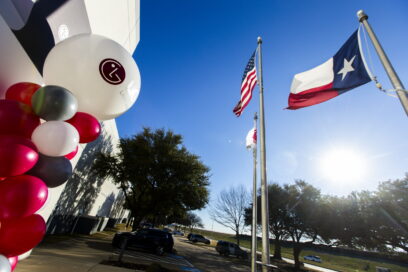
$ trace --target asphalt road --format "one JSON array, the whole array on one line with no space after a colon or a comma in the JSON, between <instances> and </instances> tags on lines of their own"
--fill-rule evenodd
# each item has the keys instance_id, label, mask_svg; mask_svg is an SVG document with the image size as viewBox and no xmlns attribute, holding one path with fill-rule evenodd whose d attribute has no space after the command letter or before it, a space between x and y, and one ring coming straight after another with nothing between
<instances>
[{"instance_id":1,"label":"asphalt road","mask_svg":"<svg viewBox=\"0 0 408 272\"><path fill-rule=\"evenodd\" d=\"M250 265L249 261L242 260L231 256L227 257L221 256L217 253L213 247L209 247L201 244L194 245L185 238L181 237L174 236L175 248L177 250L177 254L184 257L195 267L199 269L203 272L248 272L250 269Z\"/></svg>"}]
</instances>

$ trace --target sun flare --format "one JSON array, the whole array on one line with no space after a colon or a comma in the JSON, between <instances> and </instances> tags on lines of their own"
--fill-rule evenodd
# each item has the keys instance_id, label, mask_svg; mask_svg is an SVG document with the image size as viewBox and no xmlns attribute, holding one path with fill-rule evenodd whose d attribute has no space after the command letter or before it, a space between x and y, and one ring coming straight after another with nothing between
<instances>
[{"instance_id":1,"label":"sun flare","mask_svg":"<svg viewBox=\"0 0 408 272\"><path fill-rule=\"evenodd\" d=\"M337 182L348 183L357 181L364 177L366 170L366 165L364 157L356 151L349 149L344 149L336 148L324 153L320 159L318 167L322 174L324 178L329 180L333 182Z\"/></svg>"}]
</instances>

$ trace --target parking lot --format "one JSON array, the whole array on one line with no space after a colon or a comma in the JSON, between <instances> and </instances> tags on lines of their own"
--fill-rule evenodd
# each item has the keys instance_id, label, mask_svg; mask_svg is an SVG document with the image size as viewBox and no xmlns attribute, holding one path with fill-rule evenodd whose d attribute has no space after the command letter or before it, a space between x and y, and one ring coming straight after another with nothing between
<instances>
[{"instance_id":1,"label":"parking lot","mask_svg":"<svg viewBox=\"0 0 408 272\"><path fill-rule=\"evenodd\" d=\"M204 272L245 272L249 271L250 267L249 260L242 260L232 256L228 257L221 256L216 252L215 248L205 245L200 243L194 244L186 239L185 237L176 236L174 237L175 247L178 255L183 256L189 262L201 271Z\"/></svg>"},{"instance_id":2,"label":"parking lot","mask_svg":"<svg viewBox=\"0 0 408 272\"><path fill-rule=\"evenodd\" d=\"M158 255L147 252L135 250L126 250L123 256L127 261L132 262L141 263L139 262L146 263L158 263L164 265L176 266L176 267L181 269L186 268L193 268L193 265L183 257L179 255L175 254L166 254L162 256L158 256ZM114 252L114 255L118 256L120 252L117 248ZM187 270L191 272L191 269Z\"/></svg>"}]
</instances>

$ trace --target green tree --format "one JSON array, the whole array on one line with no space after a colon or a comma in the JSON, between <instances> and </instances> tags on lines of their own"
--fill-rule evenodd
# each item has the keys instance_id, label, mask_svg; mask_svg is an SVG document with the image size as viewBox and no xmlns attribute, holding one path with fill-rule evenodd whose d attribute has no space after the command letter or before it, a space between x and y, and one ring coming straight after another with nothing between
<instances>
[{"instance_id":1,"label":"green tree","mask_svg":"<svg viewBox=\"0 0 408 272\"><path fill-rule=\"evenodd\" d=\"M286 215L287 215L288 197L287 192L278 184L274 183L269 185L268 186L269 211L269 227L270 233L274 239L274 251L273 258L281 260L282 259L281 250L281 241L288 238L285 226L284 224ZM252 225L252 205L245 210L245 225ZM257 224L261 224L261 197L258 192L257 201Z\"/></svg>"},{"instance_id":2,"label":"green tree","mask_svg":"<svg viewBox=\"0 0 408 272\"><path fill-rule=\"evenodd\" d=\"M177 218L175 218L174 222L183 226L184 226L184 231L186 231L186 228L189 228L191 233L194 229L195 228L199 227L202 228L204 227L202 220L199 216L194 213L190 211L189 211L184 214L184 215Z\"/></svg>"},{"instance_id":3,"label":"green tree","mask_svg":"<svg viewBox=\"0 0 408 272\"><path fill-rule=\"evenodd\" d=\"M186 217L187 219L187 225L190 229L190 232L193 232L194 228L198 228L196 227L203 228L204 226L202 220L199 216L192 212L188 212Z\"/></svg>"},{"instance_id":4,"label":"green tree","mask_svg":"<svg viewBox=\"0 0 408 272\"><path fill-rule=\"evenodd\" d=\"M343 226L343 230L339 234L340 243L359 249L368 249L382 251L394 252L398 250L408 251L408 178L407 176L403 179L399 180L382 182L378 187L378 190L374 192L365 191L352 193L348 198L352 201L348 205L353 207L349 220L350 224Z\"/></svg>"},{"instance_id":5,"label":"green tree","mask_svg":"<svg viewBox=\"0 0 408 272\"><path fill-rule=\"evenodd\" d=\"M288 198L286 210L286 215L284 218L285 231L292 240L293 242L293 255L295 263L295 269L300 269L300 262L299 257L301 252L305 245L313 243L318 240L320 240L319 233L320 225L322 220L321 216L322 210L319 204L321 199L320 191L311 185L305 182L306 181L297 180L295 184L291 185L285 185L284 188Z\"/></svg>"},{"instance_id":6,"label":"green tree","mask_svg":"<svg viewBox=\"0 0 408 272\"><path fill-rule=\"evenodd\" d=\"M394 250L396 249L403 250L408 254L408 175L406 175L404 179L384 182L378 186L378 190L375 195L373 209L379 213L375 224L369 226L374 226L370 230L370 234L374 241Z\"/></svg>"},{"instance_id":7,"label":"green tree","mask_svg":"<svg viewBox=\"0 0 408 272\"><path fill-rule=\"evenodd\" d=\"M182 144L182 136L163 129L152 131L148 128L144 128L142 132L129 138L121 139L118 152L109 154L100 153L94 163L93 170L99 177L111 177L116 184L123 190L126 200L126 204L129 208L134 219L133 229L137 228L142 220L147 219L154 224L161 219L180 214L189 210L202 209L208 202L209 168L200 161L199 157L189 152Z\"/></svg>"},{"instance_id":8,"label":"green tree","mask_svg":"<svg viewBox=\"0 0 408 272\"><path fill-rule=\"evenodd\" d=\"M326 216L324 222L335 220L336 224L332 224L330 231L319 233L328 240L334 241L338 245L343 245L361 250L372 250L395 253L396 250L403 250L408 253L408 176L400 180L382 182L378 187L378 190L373 192L368 191L354 192L345 197L328 197L330 204L330 214Z\"/></svg>"}]
</instances>

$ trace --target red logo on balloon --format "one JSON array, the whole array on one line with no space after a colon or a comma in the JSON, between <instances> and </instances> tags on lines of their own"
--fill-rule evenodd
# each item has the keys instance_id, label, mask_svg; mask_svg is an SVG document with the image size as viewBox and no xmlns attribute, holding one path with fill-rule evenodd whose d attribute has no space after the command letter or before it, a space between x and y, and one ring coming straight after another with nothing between
<instances>
[{"instance_id":1,"label":"red logo on balloon","mask_svg":"<svg viewBox=\"0 0 408 272\"><path fill-rule=\"evenodd\" d=\"M117 85L121 83L125 80L126 74L125 70L121 64L117 61L113 59L108 58L103 60L102 60L99 66L99 69L100 73L104 80L110 84Z\"/></svg>"}]
</instances>

